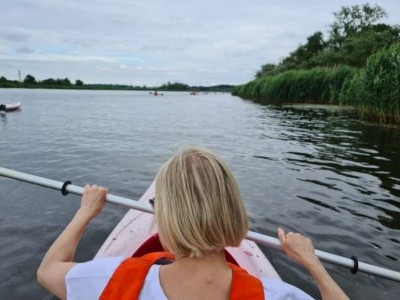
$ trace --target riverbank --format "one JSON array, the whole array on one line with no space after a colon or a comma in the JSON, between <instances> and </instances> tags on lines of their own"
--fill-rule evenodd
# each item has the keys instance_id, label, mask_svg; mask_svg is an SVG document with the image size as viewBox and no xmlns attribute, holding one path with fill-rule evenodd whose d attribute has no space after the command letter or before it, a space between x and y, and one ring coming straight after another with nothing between
<instances>
[{"instance_id":1,"label":"riverbank","mask_svg":"<svg viewBox=\"0 0 400 300\"><path fill-rule=\"evenodd\" d=\"M359 69L342 66L334 68L315 68L307 70L292 70L273 76L266 76L235 87L232 92L233 95L262 104L278 104L297 103L338 105L355 107L357 114L360 119L376 123L400 125L400 43L371 55L363 68Z\"/></svg>"},{"instance_id":2,"label":"riverbank","mask_svg":"<svg viewBox=\"0 0 400 300\"><path fill-rule=\"evenodd\" d=\"M329 104L319 104L299 103L286 103L288 104L283 104L282 107L294 108L295 109L322 109L328 111L335 111L333 112L340 111L346 111L351 112L356 110L356 107L352 106L345 106Z\"/></svg>"}]
</instances>

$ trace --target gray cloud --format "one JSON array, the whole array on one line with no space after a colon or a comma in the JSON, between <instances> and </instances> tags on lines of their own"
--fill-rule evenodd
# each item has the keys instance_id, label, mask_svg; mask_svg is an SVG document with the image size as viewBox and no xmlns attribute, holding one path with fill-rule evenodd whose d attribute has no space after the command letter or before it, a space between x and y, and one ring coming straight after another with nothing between
<instances>
[{"instance_id":1,"label":"gray cloud","mask_svg":"<svg viewBox=\"0 0 400 300\"><path fill-rule=\"evenodd\" d=\"M16 42L24 42L30 39L31 37L31 35L26 33L10 32L8 32L0 31L0 39L7 41Z\"/></svg>"},{"instance_id":2,"label":"gray cloud","mask_svg":"<svg viewBox=\"0 0 400 300\"><path fill-rule=\"evenodd\" d=\"M28 54L30 54L34 52L34 50L28 47L22 47L20 49L19 47L16 51L19 53Z\"/></svg>"},{"instance_id":3,"label":"gray cloud","mask_svg":"<svg viewBox=\"0 0 400 300\"><path fill-rule=\"evenodd\" d=\"M38 8L38 4L34 3L33 1L27 0L16 0L12 1L11 5L16 7L17 8L31 9L32 8Z\"/></svg>"},{"instance_id":4,"label":"gray cloud","mask_svg":"<svg viewBox=\"0 0 400 300\"><path fill-rule=\"evenodd\" d=\"M334 1L304 0L272 1L258 0L233 2L226 0L197 2L184 0L167 1L163 0L120 0L112 2L107 0L67 1L42 0L38 1L19 0L15 1L3 1L0 13L0 53L0 75L15 79L17 69L30 73L40 79L51 77L78 79L89 82L153 85L175 80L193 84L243 83L251 79L258 68L266 62L276 63L299 45L305 42L306 37L318 30L326 32L333 19L332 12L340 9L342 5L357 4L359 0L342 0ZM377 4L385 8L390 16L388 24L400 24L400 15L393 12L400 11L400 0L376 0Z\"/></svg>"}]
</instances>

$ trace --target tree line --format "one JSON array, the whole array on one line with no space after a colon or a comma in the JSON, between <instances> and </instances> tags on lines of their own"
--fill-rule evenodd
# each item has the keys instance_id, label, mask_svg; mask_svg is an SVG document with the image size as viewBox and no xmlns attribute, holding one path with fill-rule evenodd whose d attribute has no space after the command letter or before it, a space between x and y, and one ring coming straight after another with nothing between
<instances>
[{"instance_id":1,"label":"tree line","mask_svg":"<svg viewBox=\"0 0 400 300\"><path fill-rule=\"evenodd\" d=\"M234 86L232 85L197 86L190 86L186 84L178 82L171 83L171 81L160 86L138 86L115 84L84 84L83 80L77 79L74 84L67 78L50 78L43 80L38 80L29 73L22 82L15 80L9 80L3 76L0 77L0 88L37 88L60 89L81 89L104 90L130 90L153 91L157 90L162 91L181 91L226 92L231 92Z\"/></svg>"},{"instance_id":2,"label":"tree line","mask_svg":"<svg viewBox=\"0 0 400 300\"><path fill-rule=\"evenodd\" d=\"M229 85L225 84L209 86L190 86L184 83L176 82L173 83L169 82L158 87L157 90L168 91L187 91L214 92L231 92L234 87L233 85Z\"/></svg>"},{"instance_id":3,"label":"tree line","mask_svg":"<svg viewBox=\"0 0 400 300\"><path fill-rule=\"evenodd\" d=\"M50 78L40 81L30 74L27 74L22 82L15 80L9 80L3 76L0 77L0 87L12 87L16 88L21 87L39 87L37 88L53 87L66 88L75 86L78 87L82 87L84 84L82 80L78 79L73 83L67 78L55 78L57 79Z\"/></svg>"},{"instance_id":4,"label":"tree line","mask_svg":"<svg viewBox=\"0 0 400 300\"><path fill-rule=\"evenodd\" d=\"M335 19L333 23L329 25L329 35L326 40L322 32L318 31L307 37L306 43L300 45L292 52L288 56L283 58L278 64L268 63L264 64L256 73L255 77L260 78L265 76L274 75L290 70L303 69L310 69L316 67L336 67L342 65L359 68L363 66L369 56L378 51L400 41L400 26L393 26L382 23L377 23L387 16L386 11L381 7L377 5L363 4L365 5L344 6L338 11L333 13Z\"/></svg>"}]
</instances>

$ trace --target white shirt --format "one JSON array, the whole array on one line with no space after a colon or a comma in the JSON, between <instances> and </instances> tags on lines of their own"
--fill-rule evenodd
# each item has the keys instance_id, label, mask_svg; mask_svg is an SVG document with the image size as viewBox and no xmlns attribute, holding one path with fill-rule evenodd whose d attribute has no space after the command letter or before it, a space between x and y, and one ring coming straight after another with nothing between
<instances>
[{"instance_id":1,"label":"white shirt","mask_svg":"<svg viewBox=\"0 0 400 300\"><path fill-rule=\"evenodd\" d=\"M116 269L127 257L104 257L87 262L77 264L67 273L66 278L67 299L72 300L83 300L98 299ZM305 300L314 299L299 289L278 279L273 279L261 278L264 289L265 298L268 300L282 300L286 299L301 300ZM167 300L159 281L159 273L160 265L153 265L150 269L145 279L140 295L139 300Z\"/></svg>"}]
</instances>

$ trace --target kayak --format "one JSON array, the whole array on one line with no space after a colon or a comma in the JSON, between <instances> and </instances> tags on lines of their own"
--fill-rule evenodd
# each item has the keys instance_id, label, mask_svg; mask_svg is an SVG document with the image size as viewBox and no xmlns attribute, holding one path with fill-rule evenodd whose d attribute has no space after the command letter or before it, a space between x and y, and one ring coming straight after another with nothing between
<instances>
[{"instance_id":1,"label":"kayak","mask_svg":"<svg viewBox=\"0 0 400 300\"><path fill-rule=\"evenodd\" d=\"M16 102L16 103L1 105L0 106L0 111L10 112L13 111L17 110L21 106L21 102Z\"/></svg>"},{"instance_id":2,"label":"kayak","mask_svg":"<svg viewBox=\"0 0 400 300\"><path fill-rule=\"evenodd\" d=\"M96 258L111 256L140 257L148 253L165 251L160 242L154 223L154 216L153 214L130 209L111 233L99 250L95 257ZM226 247L225 252L226 258L228 262L235 264L246 270L250 274L259 278L276 278L280 279L280 277L274 268L259 247L252 241L244 239L239 247ZM155 192L154 186L154 181L138 201L147 204L154 198Z\"/></svg>"}]
</instances>

